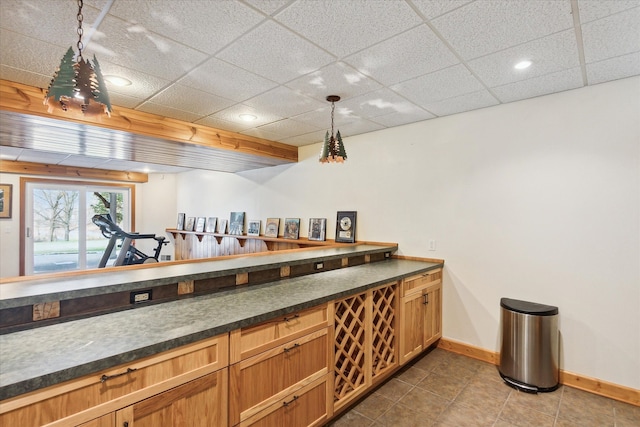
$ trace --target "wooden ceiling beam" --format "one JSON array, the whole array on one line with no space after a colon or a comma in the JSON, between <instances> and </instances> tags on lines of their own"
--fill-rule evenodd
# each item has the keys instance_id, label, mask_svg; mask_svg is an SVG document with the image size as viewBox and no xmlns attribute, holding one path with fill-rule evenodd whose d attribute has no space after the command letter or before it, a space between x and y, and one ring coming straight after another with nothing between
<instances>
[{"instance_id":1,"label":"wooden ceiling beam","mask_svg":"<svg viewBox=\"0 0 640 427\"><path fill-rule=\"evenodd\" d=\"M94 179L116 181L134 183L146 183L148 180L148 174L142 173L78 167L46 164L16 161L0 160L0 173L7 173L25 175L42 175L80 179Z\"/></svg>"},{"instance_id":2,"label":"wooden ceiling beam","mask_svg":"<svg viewBox=\"0 0 640 427\"><path fill-rule=\"evenodd\" d=\"M298 161L298 151L297 147L264 139L204 126L121 107L114 106L110 118L103 114L96 117L85 116L78 112L56 110L51 113L47 113L47 107L43 103L45 93L42 89L5 80L0 80L0 109L24 114L28 114L86 124L194 145L219 149L240 154L246 154L278 159L293 163Z\"/></svg>"}]
</instances>

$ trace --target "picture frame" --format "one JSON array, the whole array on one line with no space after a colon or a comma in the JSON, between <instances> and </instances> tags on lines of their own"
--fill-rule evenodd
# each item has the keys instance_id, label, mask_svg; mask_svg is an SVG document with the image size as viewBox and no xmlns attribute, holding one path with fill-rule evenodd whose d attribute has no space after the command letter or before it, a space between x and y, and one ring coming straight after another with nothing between
<instances>
[{"instance_id":1,"label":"picture frame","mask_svg":"<svg viewBox=\"0 0 640 427\"><path fill-rule=\"evenodd\" d=\"M337 211L336 230L336 234L335 241L342 243L354 243L356 236L356 227L357 211Z\"/></svg>"},{"instance_id":2,"label":"picture frame","mask_svg":"<svg viewBox=\"0 0 640 427\"><path fill-rule=\"evenodd\" d=\"M194 231L195 221L195 217L187 217L184 229L184 231Z\"/></svg>"},{"instance_id":3,"label":"picture frame","mask_svg":"<svg viewBox=\"0 0 640 427\"><path fill-rule=\"evenodd\" d=\"M178 213L176 230L184 230L185 224L185 219L186 217L185 213Z\"/></svg>"},{"instance_id":4,"label":"picture frame","mask_svg":"<svg viewBox=\"0 0 640 427\"><path fill-rule=\"evenodd\" d=\"M208 217L206 221L205 228L205 232L209 232L214 233L216 232L217 218L218 217Z\"/></svg>"},{"instance_id":5,"label":"picture frame","mask_svg":"<svg viewBox=\"0 0 640 427\"><path fill-rule=\"evenodd\" d=\"M259 236L260 234L261 222L260 220L249 220L248 222L247 235L252 236Z\"/></svg>"},{"instance_id":6,"label":"picture frame","mask_svg":"<svg viewBox=\"0 0 640 427\"><path fill-rule=\"evenodd\" d=\"M231 212L229 223L229 230L228 234L233 235L244 235L244 222L245 212Z\"/></svg>"},{"instance_id":7,"label":"picture frame","mask_svg":"<svg viewBox=\"0 0 640 427\"><path fill-rule=\"evenodd\" d=\"M326 241L326 218L309 218L308 240L321 241Z\"/></svg>"},{"instance_id":8,"label":"picture frame","mask_svg":"<svg viewBox=\"0 0 640 427\"><path fill-rule=\"evenodd\" d=\"M220 219L218 225L218 233L221 234L226 234L227 228L227 222L229 222L225 219Z\"/></svg>"},{"instance_id":9,"label":"picture frame","mask_svg":"<svg viewBox=\"0 0 640 427\"><path fill-rule=\"evenodd\" d=\"M194 231L197 232L204 232L205 226L205 217L197 217Z\"/></svg>"},{"instance_id":10,"label":"picture frame","mask_svg":"<svg viewBox=\"0 0 640 427\"><path fill-rule=\"evenodd\" d=\"M278 237L280 218L267 218L265 226L264 236L267 237L277 238Z\"/></svg>"},{"instance_id":11,"label":"picture frame","mask_svg":"<svg viewBox=\"0 0 640 427\"><path fill-rule=\"evenodd\" d=\"M299 234L300 218L285 218L284 227L284 232L283 237L286 239L299 239Z\"/></svg>"}]
</instances>

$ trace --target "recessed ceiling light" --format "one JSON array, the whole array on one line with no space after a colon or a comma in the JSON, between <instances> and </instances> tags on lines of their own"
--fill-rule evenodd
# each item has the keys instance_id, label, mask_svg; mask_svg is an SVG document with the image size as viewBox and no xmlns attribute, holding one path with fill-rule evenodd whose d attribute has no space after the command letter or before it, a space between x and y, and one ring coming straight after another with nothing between
<instances>
[{"instance_id":1,"label":"recessed ceiling light","mask_svg":"<svg viewBox=\"0 0 640 427\"><path fill-rule=\"evenodd\" d=\"M526 69L532 65L532 61L528 60L523 60L514 65L514 68L520 70Z\"/></svg>"},{"instance_id":2,"label":"recessed ceiling light","mask_svg":"<svg viewBox=\"0 0 640 427\"><path fill-rule=\"evenodd\" d=\"M118 76L112 75L108 75L103 78L108 82L116 86L128 86L132 84L133 83L129 80L125 78Z\"/></svg>"},{"instance_id":3,"label":"recessed ceiling light","mask_svg":"<svg viewBox=\"0 0 640 427\"><path fill-rule=\"evenodd\" d=\"M241 120L246 121L253 121L257 119L257 116L250 114L240 114L239 116Z\"/></svg>"}]
</instances>

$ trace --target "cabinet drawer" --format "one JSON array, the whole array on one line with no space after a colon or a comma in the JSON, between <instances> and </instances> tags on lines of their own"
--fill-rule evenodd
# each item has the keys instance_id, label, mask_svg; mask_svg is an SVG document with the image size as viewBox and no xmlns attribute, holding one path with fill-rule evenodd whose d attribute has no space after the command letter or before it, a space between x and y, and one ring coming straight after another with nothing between
<instances>
[{"instance_id":1,"label":"cabinet drawer","mask_svg":"<svg viewBox=\"0 0 640 427\"><path fill-rule=\"evenodd\" d=\"M263 427L286 426L306 427L319 426L323 425L328 416L328 403L327 396L329 384L325 376L307 384L298 390L285 396L262 411L247 419L240 423L240 427Z\"/></svg>"},{"instance_id":2,"label":"cabinet drawer","mask_svg":"<svg viewBox=\"0 0 640 427\"><path fill-rule=\"evenodd\" d=\"M258 354L266 350L280 345L288 341L328 326L327 315L327 306L325 305L279 317L261 324L232 331L230 339L230 363L235 363Z\"/></svg>"},{"instance_id":3,"label":"cabinet drawer","mask_svg":"<svg viewBox=\"0 0 640 427\"><path fill-rule=\"evenodd\" d=\"M131 403L164 391L177 385L228 366L228 336L226 334L141 359L50 387L3 401L0 407L0 425L13 426L38 426L77 414L75 425L98 417L117 407L111 408L109 402L114 401L119 405Z\"/></svg>"},{"instance_id":4,"label":"cabinet drawer","mask_svg":"<svg viewBox=\"0 0 640 427\"><path fill-rule=\"evenodd\" d=\"M413 276L409 277L403 280L402 285L402 296L405 296L420 292L424 289L437 283L441 282L442 278L442 269L436 269Z\"/></svg>"},{"instance_id":5,"label":"cabinet drawer","mask_svg":"<svg viewBox=\"0 0 640 427\"><path fill-rule=\"evenodd\" d=\"M245 420L298 389L307 382L326 376L328 372L329 361L328 328L323 329L292 341L230 366L230 414L231 426Z\"/></svg>"}]
</instances>

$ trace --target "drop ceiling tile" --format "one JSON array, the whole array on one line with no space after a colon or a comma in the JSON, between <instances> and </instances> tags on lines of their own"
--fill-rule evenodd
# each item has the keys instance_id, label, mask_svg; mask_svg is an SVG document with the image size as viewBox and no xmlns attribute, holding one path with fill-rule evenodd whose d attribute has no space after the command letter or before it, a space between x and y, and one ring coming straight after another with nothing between
<instances>
[{"instance_id":1,"label":"drop ceiling tile","mask_svg":"<svg viewBox=\"0 0 640 427\"><path fill-rule=\"evenodd\" d=\"M373 121L387 127L399 126L429 119L437 117L429 112L417 107L415 107L413 111L399 112L395 112L374 118Z\"/></svg>"},{"instance_id":2,"label":"drop ceiling tile","mask_svg":"<svg viewBox=\"0 0 640 427\"><path fill-rule=\"evenodd\" d=\"M340 130L342 138L348 138L348 137L383 129L386 127L384 126L369 120L362 119L342 126L336 126L335 130L337 131Z\"/></svg>"},{"instance_id":3,"label":"drop ceiling tile","mask_svg":"<svg viewBox=\"0 0 640 427\"><path fill-rule=\"evenodd\" d=\"M424 106L441 100L458 96L463 94L475 92L484 89L480 82L462 65L455 65L455 66L400 83L391 87L395 91L414 102L419 106Z\"/></svg>"},{"instance_id":4,"label":"drop ceiling tile","mask_svg":"<svg viewBox=\"0 0 640 427\"><path fill-rule=\"evenodd\" d=\"M307 134L301 135L296 136L279 140L279 142L299 147L312 144L317 143L324 141L324 138L327 131L325 129L320 131L312 132Z\"/></svg>"},{"instance_id":5,"label":"drop ceiling tile","mask_svg":"<svg viewBox=\"0 0 640 427\"><path fill-rule=\"evenodd\" d=\"M0 79L11 81L46 89L49 85L52 79L53 73L49 76L45 76L40 74L34 73L20 69L18 69L4 65L0 65Z\"/></svg>"},{"instance_id":6,"label":"drop ceiling tile","mask_svg":"<svg viewBox=\"0 0 640 427\"><path fill-rule=\"evenodd\" d=\"M618 12L640 6L640 0L578 0L580 18L580 22L584 24L593 20L600 19Z\"/></svg>"},{"instance_id":7,"label":"drop ceiling tile","mask_svg":"<svg viewBox=\"0 0 640 427\"><path fill-rule=\"evenodd\" d=\"M104 61L99 58L100 66L103 76L109 76L111 75L126 78L133 83L128 86L117 86L107 81L106 83L109 94L116 93L143 100L150 97L157 92L167 86L170 82L169 80L160 78L146 73L112 63L108 61Z\"/></svg>"},{"instance_id":8,"label":"drop ceiling tile","mask_svg":"<svg viewBox=\"0 0 640 427\"><path fill-rule=\"evenodd\" d=\"M492 87L576 67L580 65L577 45L574 30L567 30L491 54L468 62L469 66L482 82L488 86ZM530 60L534 63L529 68L522 70L514 69L515 64L526 59Z\"/></svg>"},{"instance_id":9,"label":"drop ceiling tile","mask_svg":"<svg viewBox=\"0 0 640 427\"><path fill-rule=\"evenodd\" d=\"M242 134L273 141L277 140L281 135L263 128L264 127L257 127L259 128L254 128L246 130L241 132Z\"/></svg>"},{"instance_id":10,"label":"drop ceiling tile","mask_svg":"<svg viewBox=\"0 0 640 427\"><path fill-rule=\"evenodd\" d=\"M65 48L72 46L75 50L78 38L77 31L77 16L78 7L76 2L64 0L33 1L29 0L2 0L2 13L0 13L0 27L29 37ZM83 28L85 37L90 33L92 24L96 19L100 11L88 5L83 6ZM63 49L60 54L60 59L64 53Z\"/></svg>"},{"instance_id":11,"label":"drop ceiling tile","mask_svg":"<svg viewBox=\"0 0 640 427\"><path fill-rule=\"evenodd\" d=\"M495 0L491 1L477 1L464 6L433 20L432 24L464 59L472 59L564 30L572 28L573 24L570 2L550 0Z\"/></svg>"},{"instance_id":12,"label":"drop ceiling tile","mask_svg":"<svg viewBox=\"0 0 640 427\"><path fill-rule=\"evenodd\" d=\"M68 48L64 48L42 41L30 39L30 38L11 31L0 29L0 50L2 53L2 63L15 69L28 71L34 73L52 77L59 66L62 59Z\"/></svg>"},{"instance_id":13,"label":"drop ceiling tile","mask_svg":"<svg viewBox=\"0 0 640 427\"><path fill-rule=\"evenodd\" d=\"M4 146L0 146L0 157L2 160L6 160L15 161L23 151L25 149L15 147L7 146L2 145Z\"/></svg>"},{"instance_id":14,"label":"drop ceiling tile","mask_svg":"<svg viewBox=\"0 0 640 427\"><path fill-rule=\"evenodd\" d=\"M305 74L315 71L333 61L333 57L324 51L272 21L268 21L230 45L216 56L219 58L273 81L283 83Z\"/></svg>"},{"instance_id":15,"label":"drop ceiling tile","mask_svg":"<svg viewBox=\"0 0 640 427\"><path fill-rule=\"evenodd\" d=\"M425 108L438 116L444 116L491 106L498 105L499 101L486 90L475 92L447 99L424 106Z\"/></svg>"},{"instance_id":16,"label":"drop ceiling tile","mask_svg":"<svg viewBox=\"0 0 640 427\"><path fill-rule=\"evenodd\" d=\"M412 2L427 19L432 19L444 14L471 2L473 0L413 0Z\"/></svg>"},{"instance_id":17,"label":"drop ceiling tile","mask_svg":"<svg viewBox=\"0 0 640 427\"><path fill-rule=\"evenodd\" d=\"M381 41L420 24L422 20L405 1L388 1L353 0L340 2L327 0L319 0L308 2L296 2L275 16L277 20L318 45L322 46L336 56L343 57Z\"/></svg>"},{"instance_id":18,"label":"drop ceiling tile","mask_svg":"<svg viewBox=\"0 0 640 427\"><path fill-rule=\"evenodd\" d=\"M289 3L291 3L291 0L246 0L246 4L247 3L260 10L266 14L271 15Z\"/></svg>"},{"instance_id":19,"label":"drop ceiling tile","mask_svg":"<svg viewBox=\"0 0 640 427\"><path fill-rule=\"evenodd\" d=\"M96 51L99 60L105 60L121 66L131 68L158 77L170 80L174 80L192 69L207 58L205 54L150 31L150 30L139 24L135 25L108 15L100 26L100 32L95 34L88 48L92 51Z\"/></svg>"},{"instance_id":20,"label":"drop ceiling tile","mask_svg":"<svg viewBox=\"0 0 640 427\"><path fill-rule=\"evenodd\" d=\"M275 87L277 83L225 62L216 58L212 58L196 68L179 81L181 84L213 94L237 101L241 101L257 95Z\"/></svg>"},{"instance_id":21,"label":"drop ceiling tile","mask_svg":"<svg viewBox=\"0 0 640 427\"><path fill-rule=\"evenodd\" d=\"M235 101L220 97L185 86L178 84L173 84L166 89L152 97L149 101L153 103L193 113L201 117L209 115L233 105Z\"/></svg>"},{"instance_id":22,"label":"drop ceiling tile","mask_svg":"<svg viewBox=\"0 0 640 427\"><path fill-rule=\"evenodd\" d=\"M640 52L630 54L586 65L587 79L590 84L596 84L618 79L634 76L640 74Z\"/></svg>"},{"instance_id":23,"label":"drop ceiling tile","mask_svg":"<svg viewBox=\"0 0 640 427\"><path fill-rule=\"evenodd\" d=\"M23 151L18 158L18 161L39 163L52 164L57 164L67 158L70 154L64 154L44 151L30 150L23 150Z\"/></svg>"},{"instance_id":24,"label":"drop ceiling tile","mask_svg":"<svg viewBox=\"0 0 640 427\"><path fill-rule=\"evenodd\" d=\"M572 89L578 88L583 86L581 68L574 68L574 69L558 72L542 76L497 87L492 89L496 96L504 103L540 96Z\"/></svg>"},{"instance_id":25,"label":"drop ceiling tile","mask_svg":"<svg viewBox=\"0 0 640 427\"><path fill-rule=\"evenodd\" d=\"M331 124L331 108L329 102L327 105L312 111L311 111L291 117L297 121L313 125L317 127L319 126L325 129L329 129ZM336 104L334 117L336 125L339 124L343 125L360 119L360 117L356 116L351 109L348 108L341 105L342 101L340 101Z\"/></svg>"},{"instance_id":26,"label":"drop ceiling tile","mask_svg":"<svg viewBox=\"0 0 640 427\"><path fill-rule=\"evenodd\" d=\"M432 31L428 26L422 25L343 59L348 63L364 73L387 85L406 80L459 63L456 57Z\"/></svg>"},{"instance_id":27,"label":"drop ceiling tile","mask_svg":"<svg viewBox=\"0 0 640 427\"><path fill-rule=\"evenodd\" d=\"M315 72L311 73L287 83L286 86L302 94L313 98L322 102L327 102L325 98L329 95L336 94L345 99L378 89L382 86L381 85L343 62L335 62Z\"/></svg>"},{"instance_id":28,"label":"drop ceiling tile","mask_svg":"<svg viewBox=\"0 0 640 427\"><path fill-rule=\"evenodd\" d=\"M112 107L121 107L133 109L145 101L144 98L137 98L126 95L120 94L116 92L109 90L108 95L109 93L109 99Z\"/></svg>"},{"instance_id":29,"label":"drop ceiling tile","mask_svg":"<svg viewBox=\"0 0 640 427\"><path fill-rule=\"evenodd\" d=\"M286 138L318 131L321 130L316 126L303 122L298 121L291 119L284 119L279 121L273 122L259 127L256 129L266 131L277 135L276 140L280 140Z\"/></svg>"},{"instance_id":30,"label":"drop ceiling tile","mask_svg":"<svg viewBox=\"0 0 640 427\"><path fill-rule=\"evenodd\" d=\"M584 48L585 62L590 63L635 52L640 51L640 7L582 25L582 31Z\"/></svg>"},{"instance_id":31,"label":"drop ceiling tile","mask_svg":"<svg viewBox=\"0 0 640 427\"><path fill-rule=\"evenodd\" d=\"M239 119L235 122L224 120L219 118L214 115L211 115L198 120L195 123L214 128L234 132L240 132L252 128L256 127L255 122L246 122Z\"/></svg>"},{"instance_id":32,"label":"drop ceiling tile","mask_svg":"<svg viewBox=\"0 0 640 427\"><path fill-rule=\"evenodd\" d=\"M346 115L348 117L354 115L363 118L373 118L392 113L409 113L415 111L415 105L388 89L385 88L353 98L342 101L336 107L336 114L338 117Z\"/></svg>"},{"instance_id":33,"label":"drop ceiling tile","mask_svg":"<svg viewBox=\"0 0 640 427\"><path fill-rule=\"evenodd\" d=\"M248 105L259 111L268 111L273 114L286 118L317 109L326 104L326 100L324 103L301 94L293 90L283 86L278 87L258 96L245 101L243 104Z\"/></svg>"},{"instance_id":34,"label":"drop ceiling tile","mask_svg":"<svg viewBox=\"0 0 640 427\"><path fill-rule=\"evenodd\" d=\"M150 102L146 102L136 108L136 110L142 111L148 113L155 114L166 117L172 118L189 122L193 122L201 118L202 115L185 111L163 105L157 104Z\"/></svg>"},{"instance_id":35,"label":"drop ceiling tile","mask_svg":"<svg viewBox=\"0 0 640 427\"><path fill-rule=\"evenodd\" d=\"M209 116L212 119L219 119L230 122L247 124L249 128L258 126L283 119L283 117L273 114L268 110L262 110L243 104L236 104L234 106L227 108ZM256 116L256 120L249 122L243 121L239 116L244 114L248 114Z\"/></svg>"},{"instance_id":36,"label":"drop ceiling tile","mask_svg":"<svg viewBox=\"0 0 640 427\"><path fill-rule=\"evenodd\" d=\"M214 53L256 25L264 19L263 15L249 7L239 2L225 1L200 1L140 0L134 1L115 1L108 13L128 21L134 21L131 17L135 18L135 23L157 34L161 34L165 37L210 54ZM212 27L216 29L214 37L211 32Z\"/></svg>"}]
</instances>

